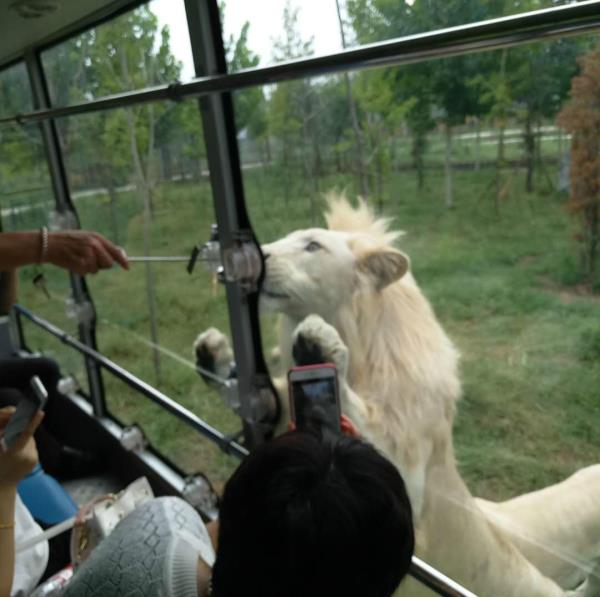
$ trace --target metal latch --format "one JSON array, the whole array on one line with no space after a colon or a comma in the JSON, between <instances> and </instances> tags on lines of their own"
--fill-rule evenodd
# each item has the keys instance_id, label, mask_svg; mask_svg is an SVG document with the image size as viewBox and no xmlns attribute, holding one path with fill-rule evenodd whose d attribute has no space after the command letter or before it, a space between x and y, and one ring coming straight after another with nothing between
<instances>
[{"instance_id":1,"label":"metal latch","mask_svg":"<svg viewBox=\"0 0 600 597\"><path fill-rule=\"evenodd\" d=\"M217 224L212 224L210 240L202 245L196 245L193 249L188 262L187 269L188 273L192 273L197 261L202 261L206 270L219 277L220 281L235 282L240 283L245 291L254 291L262 270L262 263L260 252L249 231L242 231L235 234L233 244L222 250ZM221 264L221 252L224 260Z\"/></svg>"},{"instance_id":2,"label":"metal latch","mask_svg":"<svg viewBox=\"0 0 600 597\"><path fill-rule=\"evenodd\" d=\"M215 492L207 478L201 474L196 474L187 477L184 481L184 486L182 490L182 497L195 508L199 510L212 520L216 519L218 515L218 500Z\"/></svg>"},{"instance_id":3,"label":"metal latch","mask_svg":"<svg viewBox=\"0 0 600 597\"><path fill-rule=\"evenodd\" d=\"M122 429L120 443L124 449L130 452L141 452L147 447L147 441L141 428L137 425L131 425Z\"/></svg>"},{"instance_id":4,"label":"metal latch","mask_svg":"<svg viewBox=\"0 0 600 597\"><path fill-rule=\"evenodd\" d=\"M215 274L222 268L221 264L220 247L218 231L218 226L215 224L211 224L211 233L209 241L201 245L195 245L191 253L187 266L187 272L191 275L198 260L202 261L206 270L210 273Z\"/></svg>"},{"instance_id":5,"label":"metal latch","mask_svg":"<svg viewBox=\"0 0 600 597\"><path fill-rule=\"evenodd\" d=\"M229 378L221 386L219 390L219 394L225 405L239 415L240 414L241 404L239 394L238 382L236 378Z\"/></svg>"},{"instance_id":6,"label":"metal latch","mask_svg":"<svg viewBox=\"0 0 600 597\"><path fill-rule=\"evenodd\" d=\"M56 211L50 212L48 220L48 226L50 230L55 231L79 229L79 224L76 215L72 210L67 210L62 212Z\"/></svg>"},{"instance_id":7,"label":"metal latch","mask_svg":"<svg viewBox=\"0 0 600 597\"><path fill-rule=\"evenodd\" d=\"M69 395L76 394L80 389L80 385L73 375L63 377L58 380L57 388L58 392L64 395Z\"/></svg>"},{"instance_id":8,"label":"metal latch","mask_svg":"<svg viewBox=\"0 0 600 597\"><path fill-rule=\"evenodd\" d=\"M243 288L247 291L252 291L256 290L258 281L262 270L262 262L259 250L254 242L250 238L235 241L234 244L223 251L223 266L225 279L229 282L237 282L242 284Z\"/></svg>"},{"instance_id":9,"label":"metal latch","mask_svg":"<svg viewBox=\"0 0 600 597\"><path fill-rule=\"evenodd\" d=\"M93 305L88 301L77 302L73 296L68 296L65 301L65 312L67 317L75 320L80 324L87 326L89 326L94 318L95 315Z\"/></svg>"}]
</instances>

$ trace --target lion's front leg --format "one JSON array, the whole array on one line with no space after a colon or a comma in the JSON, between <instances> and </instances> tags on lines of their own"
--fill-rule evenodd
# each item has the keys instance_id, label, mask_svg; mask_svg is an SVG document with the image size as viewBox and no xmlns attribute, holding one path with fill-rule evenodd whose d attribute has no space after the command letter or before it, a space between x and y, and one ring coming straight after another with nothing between
<instances>
[{"instance_id":1,"label":"lion's front leg","mask_svg":"<svg viewBox=\"0 0 600 597\"><path fill-rule=\"evenodd\" d=\"M577 472L562 482L500 503L477 500L478 505L490 522L508 536L527 558L545 575L553 579L564 588L572 588L585 581L575 594L587 597L598 597L600 593L600 497L600 465L593 465Z\"/></svg>"},{"instance_id":2,"label":"lion's front leg","mask_svg":"<svg viewBox=\"0 0 600 597\"><path fill-rule=\"evenodd\" d=\"M348 416L360 430L364 429L364 425L366 417L366 407L364 402L352 389L349 385L347 379L349 358L348 349L335 328L316 315L309 315L295 329L293 335L293 346L292 350L294 361L297 365L307 365L325 363L333 363L337 370L342 412Z\"/></svg>"},{"instance_id":3,"label":"lion's front leg","mask_svg":"<svg viewBox=\"0 0 600 597\"><path fill-rule=\"evenodd\" d=\"M193 349L199 373L208 385L214 386L218 379L225 380L235 375L235 369L234 356L227 336L212 326L198 335L194 343Z\"/></svg>"}]
</instances>

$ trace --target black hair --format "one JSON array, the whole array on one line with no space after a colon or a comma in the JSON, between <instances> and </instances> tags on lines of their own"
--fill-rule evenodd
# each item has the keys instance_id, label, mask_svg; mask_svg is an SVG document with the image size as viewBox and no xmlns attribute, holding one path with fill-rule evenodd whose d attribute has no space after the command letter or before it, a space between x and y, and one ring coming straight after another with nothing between
<instances>
[{"instance_id":1,"label":"black hair","mask_svg":"<svg viewBox=\"0 0 600 597\"><path fill-rule=\"evenodd\" d=\"M291 432L255 449L240 466L226 485L221 504L217 555L212 578L212 596L220 597L390 597L408 570L414 549L414 537L411 508L402 478L394 466L369 444L363 441L343 436L320 438L312 434Z\"/></svg>"}]
</instances>

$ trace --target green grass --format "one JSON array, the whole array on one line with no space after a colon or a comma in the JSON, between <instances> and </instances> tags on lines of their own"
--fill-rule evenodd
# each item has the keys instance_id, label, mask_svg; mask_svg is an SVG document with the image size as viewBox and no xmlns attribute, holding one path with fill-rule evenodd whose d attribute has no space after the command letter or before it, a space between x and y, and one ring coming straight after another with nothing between
<instances>
[{"instance_id":1,"label":"green grass","mask_svg":"<svg viewBox=\"0 0 600 597\"><path fill-rule=\"evenodd\" d=\"M475 494L501 499L560 479L580 467L600 460L600 427L595 423L599 417L600 357L599 298L583 292L578 284L574 223L564 208L566 198L549 191L545 178L538 180L539 192L529 195L524 192L524 172L517 170L504 173L507 195L497 216L492 203L491 170L455 172L455 208L449 211L443 207L443 182L440 171L428 170L425 190L418 192L413 172L392 173L384 183L383 209L407 235L399 243L412 259L413 271L439 318L461 351L464 392L456 420L455 441L459 466ZM237 431L239 423L189 365L162 354L160 376L154 370L152 350L148 347L149 325L144 265L133 265L130 274L114 270L88 279L99 315L98 343L103 352L227 433ZM190 362L192 342L199 331L211 325L229 329L224 292L199 265L191 277L181 265L154 265L159 344ZM116 380L105 377L110 409L125 422L140 422L153 444L188 471L203 470L218 484L226 479L236 462ZM312 225L311 190L306 180L259 167L245 172L245 187L249 212L258 237L266 243L292 230ZM193 244L206 239L214 216L208 182L161 184L154 195L155 217L152 226L153 254L188 254ZM59 313L68 288L65 275L46 268L53 299L48 301L25 280L32 272L24 272L23 302L69 330L75 326ZM119 194L119 239L130 255L142 255L143 239L141 207L136 193ZM106 194L81 199L77 204L83 225L115 237ZM58 343L36 333L29 344L44 342L46 349L67 360L67 367L82 377L81 361ZM356 180L339 174L319 180L319 189L346 188L353 194ZM265 350L270 348L274 338L269 319L265 326Z\"/></svg>"}]
</instances>

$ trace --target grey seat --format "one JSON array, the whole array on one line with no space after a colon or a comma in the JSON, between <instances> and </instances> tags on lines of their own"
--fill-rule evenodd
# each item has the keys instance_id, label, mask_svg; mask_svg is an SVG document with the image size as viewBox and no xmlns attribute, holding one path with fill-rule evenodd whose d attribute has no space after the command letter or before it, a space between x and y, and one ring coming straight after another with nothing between
<instances>
[{"instance_id":1,"label":"grey seat","mask_svg":"<svg viewBox=\"0 0 600 597\"><path fill-rule=\"evenodd\" d=\"M143 504L119 523L113 532L98 545L86 562L80 566L62 596L64 597L197 597L196 572L199 553L196 542L205 544L210 541L205 525L197 512L187 502L175 497L154 498Z\"/></svg>"}]
</instances>

